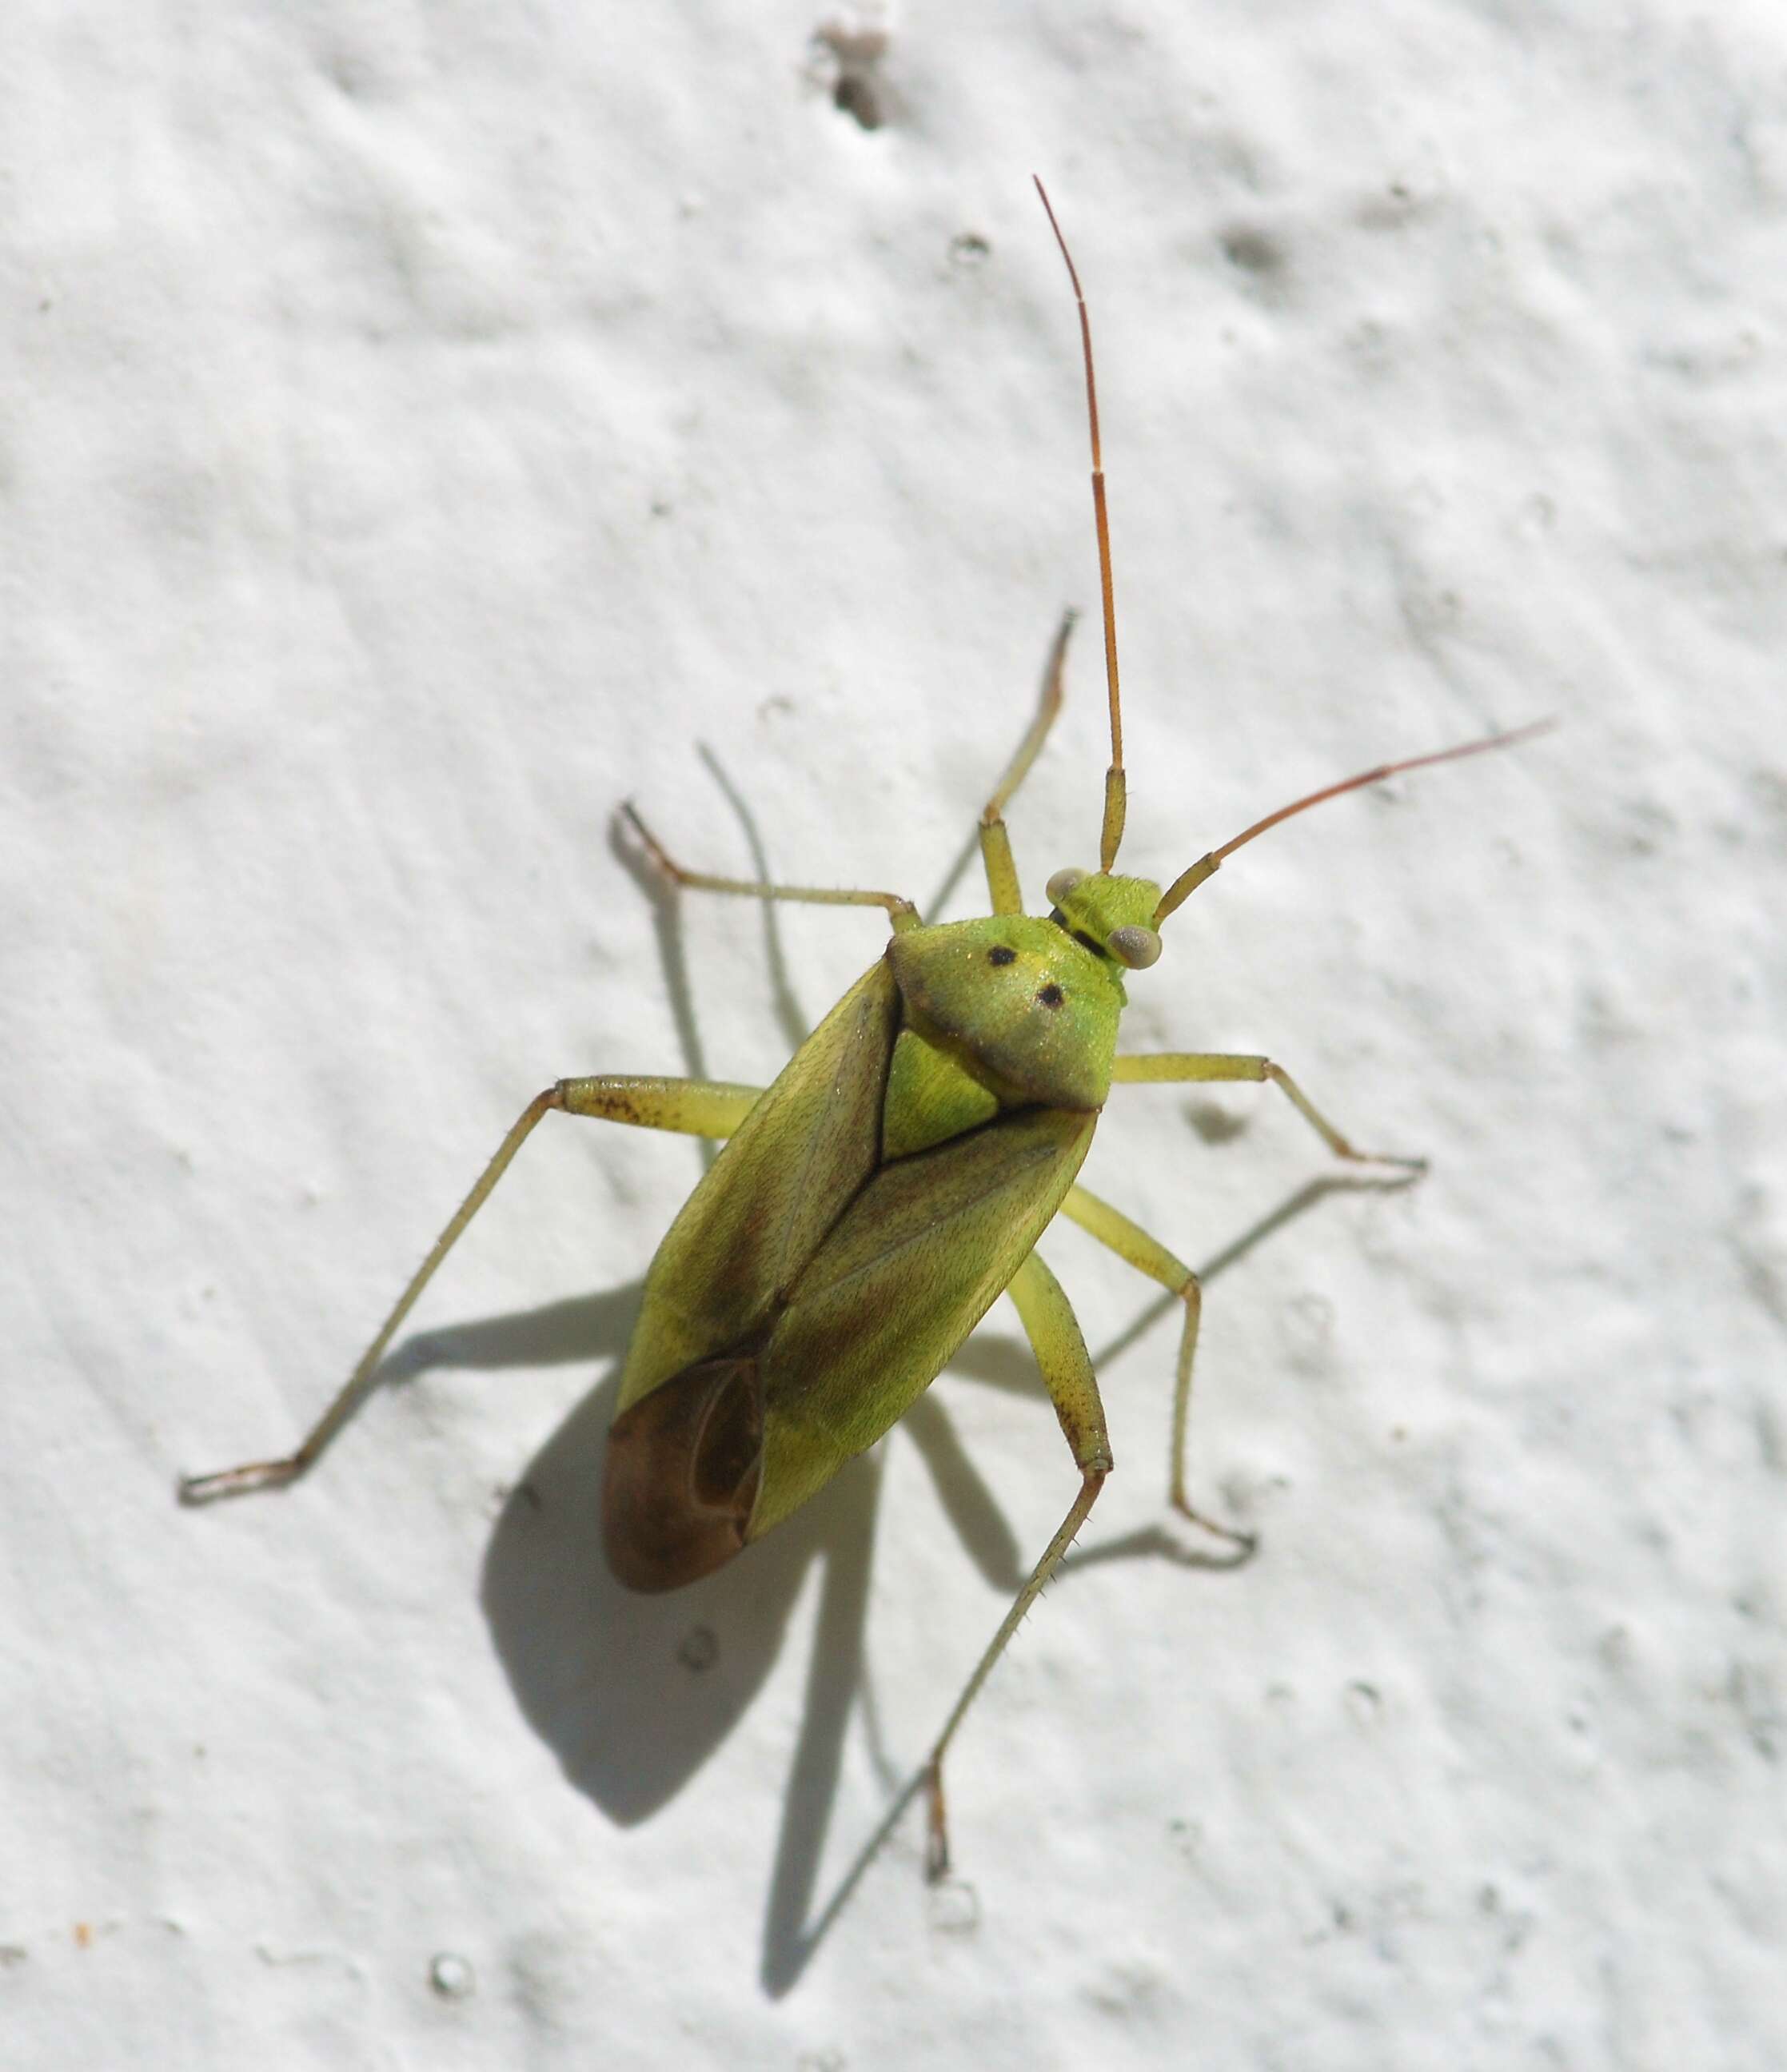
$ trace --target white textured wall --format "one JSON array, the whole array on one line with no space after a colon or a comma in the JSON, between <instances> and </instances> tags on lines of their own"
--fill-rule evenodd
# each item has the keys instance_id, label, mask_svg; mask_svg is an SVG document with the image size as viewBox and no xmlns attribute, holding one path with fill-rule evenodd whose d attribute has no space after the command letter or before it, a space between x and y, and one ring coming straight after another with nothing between
<instances>
[{"instance_id":1,"label":"white textured wall","mask_svg":"<svg viewBox=\"0 0 1787 2072\"><path fill-rule=\"evenodd\" d=\"M1777 2067L1785 2059L1787 32L1777 8L1375 0L1372 6L905 6L868 90L873 133L833 104L820 8L69 6L14 0L0 72L0 788L6 1433L0 1459L0 2049L24 2067ZM805 1938L1052 1527L1074 1476L1009 1311L872 1465L708 1588L644 1605L606 1581L591 1507L616 1359L656 1236L698 1174L688 1143L555 1120L416 1317L408 1385L371 1402L313 1482L288 1495L185 1512L174 1478L293 1441L326 1398L480 1161L537 1087L566 1071L773 1071L793 1028L877 954L868 915L789 914L777 968L753 910L659 903L630 870L612 814L634 797L690 859L747 870L747 817L776 869L930 901L1027 712L1056 615L1096 597L1072 302L1028 181L1050 179L1089 289L1100 348L1134 773L1132 867L1167 874L1297 791L1540 714L1564 725L1530 747L1336 804L1237 857L1134 985L1130 1041L1268 1050L1365 1141L1424 1152L1433 1170L1401 1193L1334 1190L1319 1145L1269 1093L1126 1090L1114 1100L1088 1178L1193 1261L1211 1266L1196 1476L1208 1503L1258 1527L1262 1551L1226 1576L1162 1556L1164 1426L1175 1326L1147 1289L1076 1231L1046 1248L1079 1305L1104 1375L1119 1468L1082 1544L971 1718L953 1771L960 1884L928 1893L908 1819L815 1951ZM1071 705L1012 819L1031 885L1089 860L1103 750L1093 632L1073 657Z\"/></svg>"}]
</instances>

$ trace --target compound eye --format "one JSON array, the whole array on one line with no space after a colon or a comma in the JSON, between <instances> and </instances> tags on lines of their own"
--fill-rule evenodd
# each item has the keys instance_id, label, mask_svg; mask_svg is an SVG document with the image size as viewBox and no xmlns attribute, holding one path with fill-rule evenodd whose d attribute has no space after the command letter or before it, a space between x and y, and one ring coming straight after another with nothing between
<instances>
[{"instance_id":1,"label":"compound eye","mask_svg":"<svg viewBox=\"0 0 1787 2072\"><path fill-rule=\"evenodd\" d=\"M1085 870L1069 867L1058 871L1051 877L1045 887L1046 894L1052 906L1057 906L1088 874Z\"/></svg>"},{"instance_id":2,"label":"compound eye","mask_svg":"<svg viewBox=\"0 0 1787 2072\"><path fill-rule=\"evenodd\" d=\"M1162 944L1157 931L1143 925L1122 926L1112 931L1106 939L1106 945L1113 956L1128 968L1138 969L1151 966L1161 954Z\"/></svg>"}]
</instances>

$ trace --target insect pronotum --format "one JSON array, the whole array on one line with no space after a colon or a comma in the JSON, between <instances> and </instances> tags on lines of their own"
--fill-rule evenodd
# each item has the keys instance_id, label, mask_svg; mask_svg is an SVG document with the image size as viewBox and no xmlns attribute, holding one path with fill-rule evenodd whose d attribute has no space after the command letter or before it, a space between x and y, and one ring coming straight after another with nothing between
<instances>
[{"instance_id":1,"label":"insect pronotum","mask_svg":"<svg viewBox=\"0 0 1787 2072\"><path fill-rule=\"evenodd\" d=\"M1198 1279L1171 1251L1077 1178L1113 1083L1270 1082L1340 1158L1419 1170L1422 1161L1360 1152L1266 1056L1118 1051L1125 975L1155 963L1164 922L1237 849L1294 814L1393 775L1509 745L1540 730L1532 726L1375 767L1296 799L1198 859L1167 886L1115 873L1126 806L1111 561L1089 319L1073 259L1040 181L1036 183L1077 299L1086 393L1111 743L1097 870L1060 870L1047 883L1048 913L1026 915L1003 812L1036 757L1060 703L1071 614L1057 635L1038 713L980 817L979 844L993 911L986 919L926 926L912 902L894 893L750 882L682 869L625 808L656 865L677 886L761 899L884 907L891 927L885 952L808 1037L771 1087L628 1074L559 1079L529 1102L404 1291L346 1383L294 1454L183 1481L189 1503L291 1482L315 1464L352 1412L414 1304L537 1123L553 1111L724 1140L724 1148L672 1224L650 1266L607 1442L602 1501L606 1556L621 1583L644 1592L673 1589L712 1572L780 1523L906 1412L1003 1292L1011 1296L1081 1478L1079 1491L964 1687L928 1758L928 1871L940 1877L949 1862L941 1769L947 1749L993 1666L1085 1522L1114 1463L1096 1377L1065 1293L1033 1248L1061 1212L1184 1304L1172 1421L1169 1502L1183 1515L1244 1547L1246 1536L1201 1515L1186 1492L1186 1429L1200 1306Z\"/></svg>"}]
</instances>

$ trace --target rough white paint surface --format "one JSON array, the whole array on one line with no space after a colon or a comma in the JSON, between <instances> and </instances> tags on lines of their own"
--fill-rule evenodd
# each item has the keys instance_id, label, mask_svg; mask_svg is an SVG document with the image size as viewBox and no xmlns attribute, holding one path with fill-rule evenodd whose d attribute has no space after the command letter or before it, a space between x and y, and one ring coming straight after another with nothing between
<instances>
[{"instance_id":1,"label":"rough white paint surface","mask_svg":"<svg viewBox=\"0 0 1787 2072\"><path fill-rule=\"evenodd\" d=\"M872 134L834 102L820 8L12 6L0 72L6 1442L0 1496L0 2057L19 2070L125 2066L1773 2068L1787 2061L1787 31L1777 6L1148 4L897 10L867 82L886 121ZM200 1513L173 1501L175 1473L286 1445L325 1399L521 1104L561 1073L649 1069L756 1079L877 950L876 919L656 897L613 830L632 796L680 853L721 868L935 894L1018 734L1058 611L1095 597L1072 306L1028 184L1048 175L1093 300L1134 775L1127 861L1163 875L1294 792L1372 762L1555 713L1558 734L1516 754L1431 773L1287 828L1236 860L1136 981L1130 1040L1267 1050L1348 1128L1429 1154L1428 1180L1402 1193L1335 1187L1316 1141L1281 1100L1130 1089L1114 1100L1088 1171L1208 1274L1196 1482L1207 1503L1258 1528L1262 1549L1226 1575L1159 1550L1173 1340L1152 1291L1073 1231L1046 1244L1101 1359L1119 1469L1083 1542L971 1718L953 1776L960 1884L927 1893L909 1819L813 1947L809 1931L917 1759L1074 1478L1007 1307L882 1453L710 1587L626 1601L605 1579L592 1491L616 1363L657 1235L702 1168L673 1140L555 1121L533 1145L415 1319L404 1387L381 1392L308 1486ZM1095 633L1073 656L1070 710L1012 816L1031 886L1093 848L1102 755Z\"/></svg>"}]
</instances>

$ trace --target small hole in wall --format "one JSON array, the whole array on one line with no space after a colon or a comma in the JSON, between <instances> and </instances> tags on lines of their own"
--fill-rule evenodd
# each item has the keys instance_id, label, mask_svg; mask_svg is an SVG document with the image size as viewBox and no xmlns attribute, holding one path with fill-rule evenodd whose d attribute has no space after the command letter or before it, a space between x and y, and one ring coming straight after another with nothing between
<instances>
[{"instance_id":1,"label":"small hole in wall","mask_svg":"<svg viewBox=\"0 0 1787 2072\"><path fill-rule=\"evenodd\" d=\"M867 78L847 72L841 74L834 88L834 105L841 112L852 116L865 130L874 130L881 126L882 115L871 86Z\"/></svg>"},{"instance_id":2,"label":"small hole in wall","mask_svg":"<svg viewBox=\"0 0 1787 2072\"><path fill-rule=\"evenodd\" d=\"M880 129L890 117L889 100L878 72L888 50L890 38L883 30L831 23L820 27L811 39L811 74L818 83L829 87L833 105L869 132Z\"/></svg>"},{"instance_id":3,"label":"small hole in wall","mask_svg":"<svg viewBox=\"0 0 1787 2072\"><path fill-rule=\"evenodd\" d=\"M1240 226L1230 229L1221 239L1222 250L1229 262L1242 270L1259 276L1272 276L1284 270L1287 257L1276 240L1256 227Z\"/></svg>"}]
</instances>

